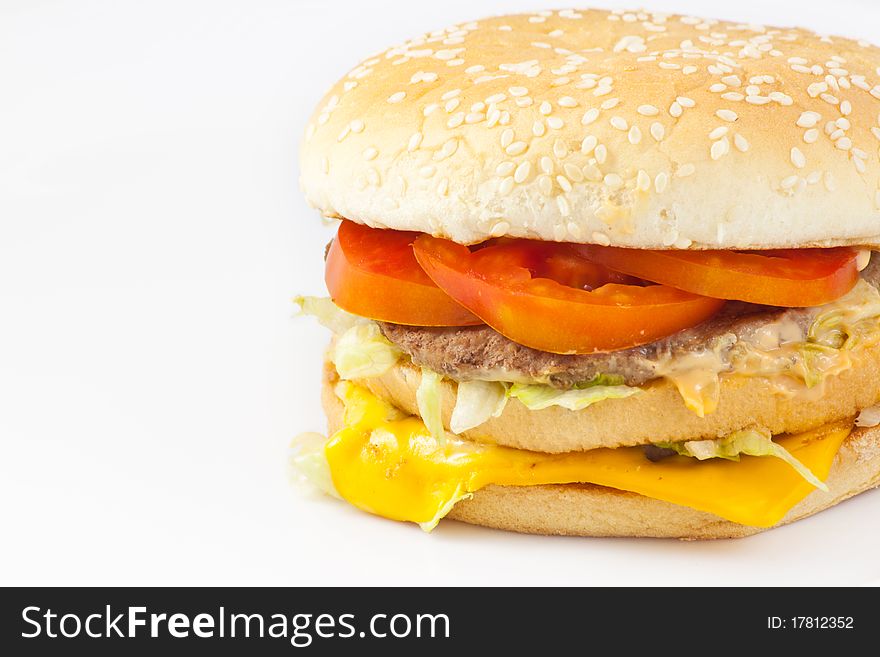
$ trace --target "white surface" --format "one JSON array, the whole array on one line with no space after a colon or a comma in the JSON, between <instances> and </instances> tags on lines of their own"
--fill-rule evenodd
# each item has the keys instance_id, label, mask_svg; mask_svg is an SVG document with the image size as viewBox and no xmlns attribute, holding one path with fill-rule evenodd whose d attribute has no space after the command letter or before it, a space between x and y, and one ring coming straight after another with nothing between
<instances>
[{"instance_id":1,"label":"white surface","mask_svg":"<svg viewBox=\"0 0 880 657\"><path fill-rule=\"evenodd\" d=\"M0 584L585 584L865 584L880 578L880 493L867 494L807 521L744 541L700 543L527 537L445 522L430 536L416 528L371 517L337 502L301 492L286 480L288 441L299 431L323 429L318 382L325 332L309 320L293 319L289 297L298 292L322 294L322 250L331 233L303 203L297 188L296 150L305 119L325 88L364 56L411 35L482 15L557 4L538 0L494 2L448 0L444 3L299 1L223 2L44 2L0 1L0 438ZM880 9L872 2L680 2L643 3L754 22L792 23L880 42Z\"/></svg>"}]
</instances>

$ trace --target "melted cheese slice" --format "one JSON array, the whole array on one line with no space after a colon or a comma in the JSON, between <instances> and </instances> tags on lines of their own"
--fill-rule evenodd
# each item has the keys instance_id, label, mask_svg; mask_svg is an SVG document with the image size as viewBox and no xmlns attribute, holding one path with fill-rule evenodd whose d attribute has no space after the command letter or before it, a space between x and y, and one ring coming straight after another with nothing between
<instances>
[{"instance_id":1,"label":"melted cheese slice","mask_svg":"<svg viewBox=\"0 0 880 657\"><path fill-rule=\"evenodd\" d=\"M432 529L455 503L487 485L522 486L546 484L590 483L623 490L701 510L741 524L763 527L774 525L814 488L779 458L743 456L739 462L717 459L703 461L676 455L654 463L646 459L641 448L635 447L550 454L473 443L448 435L445 447L437 444L419 418L405 415L360 386L344 382L337 390L345 403L344 427L331 436L324 449L333 483L340 496L359 508L390 519L418 522L425 529ZM822 480L826 478L839 447L851 430L852 422L827 426L810 432L778 438L778 442Z\"/></svg>"}]
</instances>

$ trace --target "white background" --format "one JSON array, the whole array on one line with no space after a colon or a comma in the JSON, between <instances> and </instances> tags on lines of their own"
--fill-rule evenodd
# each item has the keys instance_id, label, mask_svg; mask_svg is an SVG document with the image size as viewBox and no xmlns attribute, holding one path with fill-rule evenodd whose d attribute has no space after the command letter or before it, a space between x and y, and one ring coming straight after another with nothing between
<instances>
[{"instance_id":1,"label":"white background","mask_svg":"<svg viewBox=\"0 0 880 657\"><path fill-rule=\"evenodd\" d=\"M298 431L323 430L318 381L325 331L308 319L294 319L290 297L297 293L323 294L322 251L331 234L298 193L297 149L304 122L328 86L365 56L421 32L494 13L557 5L539 0L478 1L147 1L65 2L0 0L0 524L0 584L232 584L272 585L291 584L584 584L856 584L880 581L880 492L869 493L814 518L748 540L700 543L648 540L600 540L520 536L446 521L430 536L413 526L384 521L293 487L287 479L287 444ZM692 2L678 0L643 4L744 21L800 25L880 42L880 10L875 2Z\"/></svg>"}]
</instances>

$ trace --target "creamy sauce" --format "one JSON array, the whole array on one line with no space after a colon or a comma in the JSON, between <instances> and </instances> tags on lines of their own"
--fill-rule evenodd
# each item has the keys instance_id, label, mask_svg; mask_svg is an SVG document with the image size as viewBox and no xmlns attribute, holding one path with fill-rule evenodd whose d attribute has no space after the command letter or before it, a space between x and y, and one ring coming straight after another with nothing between
<instances>
[{"instance_id":1,"label":"creamy sauce","mask_svg":"<svg viewBox=\"0 0 880 657\"><path fill-rule=\"evenodd\" d=\"M852 367L853 357L859 350L880 341L880 292L861 280L851 292L834 302L818 308L815 318L807 332L790 317L763 325L748 335L737 338L731 335L721 339L711 349L678 355L651 363L657 376L668 380L675 384L687 407L701 417L715 410L718 402L721 376L735 375L767 378L778 393L789 398L797 396L807 401L818 400L824 395L825 381Z\"/></svg>"}]
</instances>

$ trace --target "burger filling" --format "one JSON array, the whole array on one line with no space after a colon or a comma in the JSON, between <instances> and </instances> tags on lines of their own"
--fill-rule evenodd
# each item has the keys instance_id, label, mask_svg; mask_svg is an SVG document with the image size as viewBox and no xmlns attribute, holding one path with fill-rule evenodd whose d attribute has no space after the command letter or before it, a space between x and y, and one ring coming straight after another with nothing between
<instances>
[{"instance_id":1,"label":"burger filling","mask_svg":"<svg viewBox=\"0 0 880 657\"><path fill-rule=\"evenodd\" d=\"M344 221L327 254L326 280L333 300L302 296L297 301L337 335L329 352L337 396L344 408L342 426L328 439L309 436L297 442L293 462L327 490L370 512L431 527L458 502L486 485L514 486L583 483L612 487L708 512L738 523L763 527L776 525L795 504L824 483L837 450L852 430L853 418L843 418L805 433L774 436L760 427L747 427L720 438L550 454L479 444L458 436L502 414L508 403L520 403L533 411L556 406L575 412L604 401L637 395L655 380L671 380L688 408L702 418L717 407L722 377L734 375L772 380L781 395L823 395L825 380L847 370L862 349L880 342L880 263L869 263L869 253L843 248L762 252L639 252L613 248L502 239L468 247L425 235L370 228ZM402 362L422 370L416 397L419 416L408 416L358 383L384 374ZM441 386L444 378L456 385L456 403L447 426L441 413Z\"/></svg>"}]
</instances>

